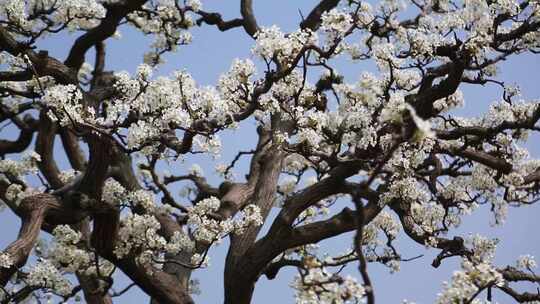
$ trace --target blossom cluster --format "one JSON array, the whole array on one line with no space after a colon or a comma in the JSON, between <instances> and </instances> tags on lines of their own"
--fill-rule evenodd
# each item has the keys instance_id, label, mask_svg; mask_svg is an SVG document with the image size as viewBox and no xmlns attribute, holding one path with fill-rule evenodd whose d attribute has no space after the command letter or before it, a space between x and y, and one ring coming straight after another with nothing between
<instances>
[{"instance_id":1,"label":"blossom cluster","mask_svg":"<svg viewBox=\"0 0 540 304\"><path fill-rule=\"evenodd\" d=\"M10 255L5 253L0 253L0 268L8 268L12 266L13 265L13 261Z\"/></svg>"},{"instance_id":2,"label":"blossom cluster","mask_svg":"<svg viewBox=\"0 0 540 304\"><path fill-rule=\"evenodd\" d=\"M516 263L517 267L519 268L526 269L530 270L537 267L537 264L533 256L526 254L528 255L523 255L519 257Z\"/></svg>"},{"instance_id":3,"label":"blossom cluster","mask_svg":"<svg viewBox=\"0 0 540 304\"><path fill-rule=\"evenodd\" d=\"M65 25L69 30L73 31L81 29L90 29L96 26L99 22L101 18L105 17L106 11L101 0L75 0L61 1L39 0L24 1L18 0L7 0L0 3L0 16L5 18L18 26L25 31L38 31L44 28L50 28L56 25ZM50 12L46 19L36 18L29 18L29 16L39 16L46 12Z\"/></svg>"},{"instance_id":4,"label":"blossom cluster","mask_svg":"<svg viewBox=\"0 0 540 304\"><path fill-rule=\"evenodd\" d=\"M294 281L291 285L296 291L295 298L297 304L334 303L356 303L364 297L365 293L365 289L362 285L358 283L356 279L350 276L343 277L334 274L328 271L324 268L309 268L306 275L297 275Z\"/></svg>"},{"instance_id":5,"label":"blossom cluster","mask_svg":"<svg viewBox=\"0 0 540 304\"><path fill-rule=\"evenodd\" d=\"M93 255L83 248L80 243L81 241L81 233L73 230L68 225L59 225L53 231L53 235L56 242L47 254L48 260L57 265L65 271L73 273L80 270L86 270L93 261Z\"/></svg>"},{"instance_id":6,"label":"blossom cluster","mask_svg":"<svg viewBox=\"0 0 540 304\"><path fill-rule=\"evenodd\" d=\"M166 243L166 240L156 232L161 228L160 224L154 216L148 215L129 214L122 221L120 229L118 233L116 248L114 250L115 255L121 258L129 254L136 249L145 251L152 250L158 250L165 247Z\"/></svg>"},{"instance_id":7,"label":"blossom cluster","mask_svg":"<svg viewBox=\"0 0 540 304\"><path fill-rule=\"evenodd\" d=\"M400 224L397 221L388 211L383 211L363 229L362 242L363 248L362 246L363 253L367 261L372 262L380 262L389 268L390 272L393 273L400 271L400 263L401 257L390 247L392 242L396 239L401 228ZM352 249L350 254L342 255L344 257L350 256L351 254L356 255L356 254ZM381 232L384 234L385 240L381 239L379 236Z\"/></svg>"},{"instance_id":8,"label":"blossom cluster","mask_svg":"<svg viewBox=\"0 0 540 304\"><path fill-rule=\"evenodd\" d=\"M90 108L85 109L81 102L83 97L82 92L74 85L70 84L68 85L57 85L47 88L42 99L42 101L46 107L50 109L48 113L50 118L54 121L58 121L64 126L73 123L79 123L88 120L92 121L94 115Z\"/></svg>"},{"instance_id":9,"label":"blossom cluster","mask_svg":"<svg viewBox=\"0 0 540 304\"><path fill-rule=\"evenodd\" d=\"M219 209L220 201L213 197L201 201L189 210L187 224L191 227L193 239L182 231L176 231L168 241L158 233L161 227L160 223L154 216L147 214L130 214L122 219L114 254L120 258L134 254L143 260L149 261L163 253L177 254L181 252L192 252L195 247L195 241L209 243L216 242L232 232L240 234L250 225L262 225L262 219L259 208L254 205L247 205L235 219L218 220L215 212ZM200 254L196 253L192 259L195 265L199 264Z\"/></svg>"},{"instance_id":10,"label":"blossom cluster","mask_svg":"<svg viewBox=\"0 0 540 304\"><path fill-rule=\"evenodd\" d=\"M317 45L318 41L318 37L317 34L309 30L300 30L290 33L287 36L278 26L274 25L270 27L261 28L256 34L256 42L252 49L252 53L266 60L270 60L274 58L281 64L287 66L300 52L304 47L309 46Z\"/></svg>"},{"instance_id":11,"label":"blossom cluster","mask_svg":"<svg viewBox=\"0 0 540 304\"><path fill-rule=\"evenodd\" d=\"M255 205L247 205L236 218L232 218L220 219L217 213L220 207L220 201L215 196L199 201L195 206L191 207L188 213L188 225L192 227L195 240L207 243L219 241L228 234L233 233L241 234L246 228L252 225L257 226L262 225L262 218L259 207Z\"/></svg>"},{"instance_id":12,"label":"blossom cluster","mask_svg":"<svg viewBox=\"0 0 540 304\"><path fill-rule=\"evenodd\" d=\"M26 186L25 180L25 176L37 173L38 169L37 165L41 160L40 155L34 152L22 154L21 159L17 161L12 159L4 159L0 160L0 179L8 179L9 186L7 187L5 195L6 199L13 201L18 201L27 196L31 195L37 191L35 188ZM13 182L9 181L10 178L14 178L18 180L18 182Z\"/></svg>"},{"instance_id":13,"label":"blossom cluster","mask_svg":"<svg viewBox=\"0 0 540 304\"><path fill-rule=\"evenodd\" d=\"M4 174L8 174L20 178L28 174L37 172L37 164L41 159L40 155L34 152L24 154L20 161L16 161L11 159L4 159L0 160L0 172Z\"/></svg>"},{"instance_id":14,"label":"blossom cluster","mask_svg":"<svg viewBox=\"0 0 540 304\"><path fill-rule=\"evenodd\" d=\"M488 286L501 286L505 283L501 273L497 271L494 267L487 263L473 264L464 260L461 266L463 270L455 271L453 275L451 283L446 283L444 291L438 295L436 303L441 304L459 303L470 299L478 292L480 288L484 288Z\"/></svg>"},{"instance_id":15,"label":"blossom cluster","mask_svg":"<svg viewBox=\"0 0 540 304\"><path fill-rule=\"evenodd\" d=\"M50 261L46 260L40 260L30 271L26 279L26 283L31 286L49 289L60 295L65 296L71 294L73 288L69 280L63 276L63 275Z\"/></svg>"},{"instance_id":16,"label":"blossom cluster","mask_svg":"<svg viewBox=\"0 0 540 304\"><path fill-rule=\"evenodd\" d=\"M131 149L139 149L151 145L152 141L173 128L190 129L192 124L197 121L210 121L218 126L234 127L233 121L229 118L234 114L241 111L253 87L249 79L255 72L254 64L247 60L237 60L232 63L230 71L222 76L217 87L208 86L198 87L190 74L185 71L176 71L172 77L160 77L151 81L151 68L146 65L140 65L138 75L134 79L124 72L116 74L116 80L114 87L119 94L116 98L105 101L107 112L106 118L96 120L102 125L109 128L118 126L127 118L130 113L136 113L137 120L130 123L127 134L127 147ZM219 136L196 136L195 141L202 151L211 151L218 154L220 149Z\"/></svg>"}]
</instances>

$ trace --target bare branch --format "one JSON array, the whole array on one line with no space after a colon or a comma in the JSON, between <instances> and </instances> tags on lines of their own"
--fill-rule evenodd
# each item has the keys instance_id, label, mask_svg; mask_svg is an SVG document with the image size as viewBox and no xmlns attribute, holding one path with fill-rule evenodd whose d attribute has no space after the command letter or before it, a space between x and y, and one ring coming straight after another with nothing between
<instances>
[{"instance_id":1,"label":"bare branch","mask_svg":"<svg viewBox=\"0 0 540 304\"><path fill-rule=\"evenodd\" d=\"M250 36L254 37L258 30L259 30L259 26L257 24L256 18L255 18L252 6L252 0L241 0L241 7L240 11L243 18L243 26L245 30Z\"/></svg>"},{"instance_id":2,"label":"bare branch","mask_svg":"<svg viewBox=\"0 0 540 304\"><path fill-rule=\"evenodd\" d=\"M196 22L199 27L203 23L210 25L216 25L220 31L226 31L233 28L240 27L244 26L244 19L238 18L226 21L223 21L221 14L217 13L210 13L202 11L195 12L201 16Z\"/></svg>"}]
</instances>

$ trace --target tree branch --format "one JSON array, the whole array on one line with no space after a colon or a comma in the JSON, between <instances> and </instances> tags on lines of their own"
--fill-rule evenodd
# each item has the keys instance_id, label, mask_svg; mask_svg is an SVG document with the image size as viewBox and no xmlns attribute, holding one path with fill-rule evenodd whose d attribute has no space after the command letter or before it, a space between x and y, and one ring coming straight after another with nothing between
<instances>
[{"instance_id":1,"label":"tree branch","mask_svg":"<svg viewBox=\"0 0 540 304\"><path fill-rule=\"evenodd\" d=\"M242 24L246 32L253 38L259 29L256 19L253 12L252 4L252 0L241 0L241 7L240 11L243 18L243 24Z\"/></svg>"},{"instance_id":2,"label":"tree branch","mask_svg":"<svg viewBox=\"0 0 540 304\"><path fill-rule=\"evenodd\" d=\"M210 25L216 25L220 31L226 31L233 28L240 27L244 26L244 20L240 18L233 19L228 21L223 21L221 14L217 13L210 13L202 11L195 12L201 16L196 22L199 27L203 23Z\"/></svg>"},{"instance_id":3,"label":"tree branch","mask_svg":"<svg viewBox=\"0 0 540 304\"><path fill-rule=\"evenodd\" d=\"M40 122L38 130L38 133L35 145L35 151L40 155L41 161L37 163L41 172L45 177L47 181L53 189L60 189L64 184L60 178L60 171L57 166L54 157L54 144L57 128L56 123L51 120L43 109L40 114Z\"/></svg>"},{"instance_id":4,"label":"tree branch","mask_svg":"<svg viewBox=\"0 0 540 304\"><path fill-rule=\"evenodd\" d=\"M87 51L92 47L108 38L114 34L120 21L128 14L140 8L147 0L132 0L130 1L121 2L118 4L111 4L107 5L107 12L105 18L103 18L100 24L77 39L72 47L68 56L64 63L68 67L76 71L78 71L84 62L84 58Z\"/></svg>"},{"instance_id":5,"label":"tree branch","mask_svg":"<svg viewBox=\"0 0 540 304\"><path fill-rule=\"evenodd\" d=\"M13 265L8 268L0 268L0 286L5 286L13 274L26 263L29 255L36 242L42 227L47 219L47 225L68 224L75 224L88 214L79 210L72 209L66 206L56 197L50 194L38 194L23 199L15 211L17 215L21 218L22 223L17 240L10 244L3 252L9 256L13 261Z\"/></svg>"},{"instance_id":6,"label":"tree branch","mask_svg":"<svg viewBox=\"0 0 540 304\"><path fill-rule=\"evenodd\" d=\"M303 29L309 29L315 31L320 27L322 14L331 10L339 4L340 0L321 0L317 6L313 8L311 12L308 15L305 20L300 23L300 27Z\"/></svg>"}]
</instances>

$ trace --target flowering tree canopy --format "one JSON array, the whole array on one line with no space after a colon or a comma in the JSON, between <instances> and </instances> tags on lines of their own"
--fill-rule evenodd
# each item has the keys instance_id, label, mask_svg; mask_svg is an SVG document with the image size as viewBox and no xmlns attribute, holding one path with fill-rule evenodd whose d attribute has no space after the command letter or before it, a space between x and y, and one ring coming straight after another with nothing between
<instances>
[{"instance_id":1,"label":"flowering tree canopy","mask_svg":"<svg viewBox=\"0 0 540 304\"><path fill-rule=\"evenodd\" d=\"M538 284L533 256L516 256L516 265L494 265L496 241L476 234L461 236L455 232L465 215L485 207L491 211L496 223L503 223L508 208L532 204L540 197L540 161L530 157L524 146L529 134L540 131L540 103L521 99L519 89L501 81L496 72L499 63L515 55L540 52L540 2L536 0L386 0L378 2L326 0L314 1L312 9L299 19L297 30L286 33L276 26L260 27L250 0L238 0L239 18L226 21L219 12L207 11L198 0L2 0L0 4L0 120L11 123L0 142L0 197L4 206L22 220L18 238L0 252L0 302L7 303L54 297L61 301L83 297L89 303L111 303L120 293L111 275L121 271L156 303L193 303L191 274L208 265L207 252L226 237L229 241L224 276L224 302L230 304L250 303L259 277L277 278L283 266L299 270L292 283L297 303L375 303L378 288L370 282L369 263L380 263L395 271L412 256L393 244L399 233L438 254L429 267L438 267L448 258L461 260L461 266L438 294L437 303L492 303L492 290L522 302L540 301L540 294L522 290L515 282ZM233 30L252 38L251 57L233 60L214 86L200 86L188 71L180 69L166 76L152 76L165 55L191 42L192 27L224 31ZM135 73L107 70L106 42L117 35L120 26L130 28L154 39ZM230 129L254 128L252 150L238 152L232 162L218 165L212 177L189 158L196 153L219 157L222 146L234 149L234 143L222 143L219 137ZM489 83L500 88L500 99L478 116L458 117L453 109L464 106L463 84L482 86ZM39 41L66 31L78 35L64 60L36 47ZM339 73L340 58L374 65L376 73L358 72L357 79L347 79ZM317 243L352 231L356 237L343 244L342 254L335 256L317 250ZM342 275L341 269L348 264L358 266L357 276ZM241 160L248 164L244 177L233 172ZM60 170L59 158L67 159L68 170Z\"/></svg>"}]
</instances>

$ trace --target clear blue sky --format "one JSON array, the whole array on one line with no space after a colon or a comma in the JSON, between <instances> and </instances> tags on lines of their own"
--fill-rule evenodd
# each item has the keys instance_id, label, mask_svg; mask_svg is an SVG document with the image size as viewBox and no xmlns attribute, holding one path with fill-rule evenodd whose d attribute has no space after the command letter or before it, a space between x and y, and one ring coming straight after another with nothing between
<instances>
[{"instance_id":1,"label":"clear blue sky","mask_svg":"<svg viewBox=\"0 0 540 304\"><path fill-rule=\"evenodd\" d=\"M372 264L369 269L373 278L378 303L400 303L403 298L419 303L432 303L442 288L442 282L451 278L452 271L459 268L457 259L446 259L440 268L435 270L429 265L437 252L425 250L410 240L400 237L397 244L404 258L425 254L423 258L402 264L402 271L391 275L386 268ZM192 74L199 84L215 84L220 74L226 71L234 58L250 58L251 39L240 29L234 29L223 33L211 26L192 29L193 44L179 48L178 52L165 56L167 63L158 70L157 75L167 74L174 70L185 69ZM469 233L476 233L500 239L496 260L499 265L512 264L519 255L528 253L540 257L540 220L540 205L510 210L506 225L491 228L492 218L485 208L465 220L463 225L457 232L465 236ZM107 44L107 70L126 70L133 73L141 61L151 39L138 34L124 26L120 29L123 38L119 40L110 39ZM286 31L295 30L300 20L299 10L306 15L318 1L297 0L293 1L278 0L272 1L254 0L254 10L260 26L276 24ZM511 59L500 66L503 80L520 84L524 99L538 99L540 95L538 76L540 69L540 60L539 56L523 55ZM224 259L228 245L226 241L221 245L210 250L211 266L207 269L197 271L192 277L200 280L201 294L195 297L196 303L221 303L223 298L222 281ZM253 303L293 303L293 290L288 287L295 272L288 269L281 272L276 280L269 281L262 277L257 285ZM220 162L230 162L238 149L251 149L255 146L254 127L253 122L244 122L240 130L222 135L224 148ZM482 112L502 94L496 86L481 87L464 87L466 102L465 108L457 112L463 115L474 115ZM65 59L68 51L77 34L52 37L39 43L39 47L48 50L56 58ZM0 216L1 229L0 236L0 247L4 247L15 238L19 228L19 221L5 210ZM221 12L226 20L240 16L238 1L203 0L204 10ZM346 82L355 82L363 70L371 67L342 60L338 69L345 77ZM352 233L324 243L322 248L339 248L338 253L349 247L352 241ZM115 301L119 303L147 303L146 295L135 289ZM539 136L533 136L528 146L533 156L540 157ZM197 158L206 173L212 173L215 163L201 157ZM130 282L120 276L115 287L120 289ZM188 158L182 168L189 168L194 158ZM508 298L496 297L497 302L508 302ZM94 54L88 53L87 61L92 62ZM346 270L358 277L355 268ZM66 161L60 161L62 167L67 168ZM215 185L219 179L212 178ZM245 162L237 172L246 166ZM263 70L259 68L259 77Z\"/></svg>"}]
</instances>

